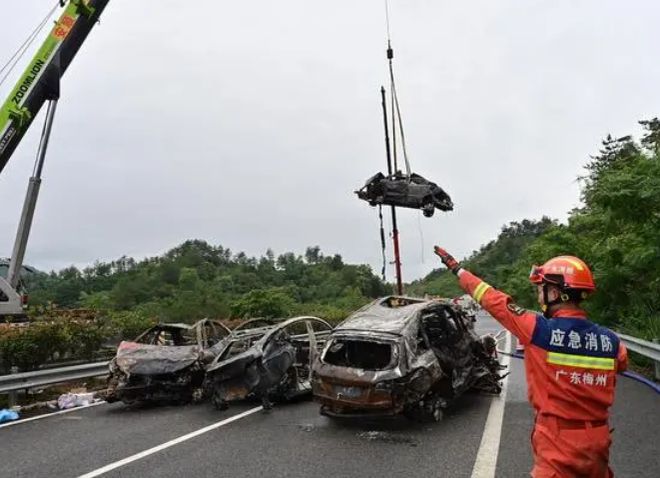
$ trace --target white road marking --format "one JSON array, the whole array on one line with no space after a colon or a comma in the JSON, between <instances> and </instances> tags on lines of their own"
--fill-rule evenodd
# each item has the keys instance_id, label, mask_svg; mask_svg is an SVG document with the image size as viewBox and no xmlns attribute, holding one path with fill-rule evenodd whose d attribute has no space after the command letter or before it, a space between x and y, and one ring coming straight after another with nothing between
<instances>
[{"instance_id":1,"label":"white road marking","mask_svg":"<svg viewBox=\"0 0 660 478\"><path fill-rule=\"evenodd\" d=\"M40 415L24 419L14 421L6 423L0 425L0 428L3 428L37 420L51 417L82 410L99 405L108 403L104 401L98 401L85 406L76 407L55 412Z\"/></svg>"},{"instance_id":2,"label":"white road marking","mask_svg":"<svg viewBox=\"0 0 660 478\"><path fill-rule=\"evenodd\" d=\"M236 415L174 439L115 462L102 467L80 476L77 478L91 478L96 477L135 461L139 460L143 458L161 451L223 426L248 416L262 410L263 406L259 406Z\"/></svg>"},{"instance_id":3,"label":"white road marking","mask_svg":"<svg viewBox=\"0 0 660 478\"><path fill-rule=\"evenodd\" d=\"M499 396L492 399L485 425L484 430L471 476L471 478L494 478L495 475L501 435L507 390L508 376L502 381L502 390ZM507 332L504 350L509 352L511 348L511 334ZM510 355L502 355L501 361L502 365L510 366Z\"/></svg>"}]
</instances>

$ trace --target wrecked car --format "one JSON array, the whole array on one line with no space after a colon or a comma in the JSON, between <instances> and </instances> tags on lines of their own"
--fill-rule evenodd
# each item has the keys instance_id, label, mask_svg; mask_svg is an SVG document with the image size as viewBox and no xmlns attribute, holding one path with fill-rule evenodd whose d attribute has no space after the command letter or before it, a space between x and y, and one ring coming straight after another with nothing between
<instances>
[{"instance_id":1,"label":"wrecked car","mask_svg":"<svg viewBox=\"0 0 660 478\"><path fill-rule=\"evenodd\" d=\"M115 357L110 363L110 373L105 397L108 402L121 401L127 404L139 402L159 402L182 403L202 400L204 396L202 387L205 374L205 367L220 353L225 349L230 340L231 331L220 322L204 319L192 325L180 323L164 323L156 325L143 333L133 341L121 341Z\"/></svg>"},{"instance_id":2,"label":"wrecked car","mask_svg":"<svg viewBox=\"0 0 660 478\"><path fill-rule=\"evenodd\" d=\"M321 403L321 413L332 417L404 414L410 418L434 421L440 420L446 407L470 388L496 394L501 391L499 372L502 368L495 356L495 343L491 336L482 340L475 332L472 319L450 300L427 300L395 296L390 296L376 301L357 311L334 329L314 367L313 376L313 392L315 400Z\"/></svg>"},{"instance_id":3,"label":"wrecked car","mask_svg":"<svg viewBox=\"0 0 660 478\"><path fill-rule=\"evenodd\" d=\"M448 194L436 184L414 173L409 176L399 173L387 176L379 172L368 180L364 186L356 192L358 198L367 201L371 206L380 205L389 205L408 208L421 209L425 217L433 216L435 209L446 211L453 210L453 204Z\"/></svg>"},{"instance_id":4,"label":"wrecked car","mask_svg":"<svg viewBox=\"0 0 660 478\"><path fill-rule=\"evenodd\" d=\"M282 319L278 319L264 318L260 317L246 320L240 323L231 329L233 333L234 332L251 329L270 328L274 325Z\"/></svg>"},{"instance_id":5,"label":"wrecked car","mask_svg":"<svg viewBox=\"0 0 660 478\"><path fill-rule=\"evenodd\" d=\"M332 325L319 318L306 316L293 318L280 322L273 326L240 330L234 335L225 349L207 369L205 389L215 407L221 410L226 409L230 402L251 397L260 398L265 408L270 408L272 400L285 400L311 393L311 376L313 363L322 349L332 329Z\"/></svg>"}]
</instances>

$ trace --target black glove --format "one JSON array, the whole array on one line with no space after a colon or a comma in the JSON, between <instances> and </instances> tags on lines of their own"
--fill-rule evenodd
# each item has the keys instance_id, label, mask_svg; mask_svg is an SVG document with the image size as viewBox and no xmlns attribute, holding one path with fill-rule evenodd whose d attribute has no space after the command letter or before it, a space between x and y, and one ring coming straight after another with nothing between
<instances>
[{"instance_id":1,"label":"black glove","mask_svg":"<svg viewBox=\"0 0 660 478\"><path fill-rule=\"evenodd\" d=\"M434 246L434 250L435 254L439 256L444 265L456 275L460 269L460 263L451 255L447 251L443 249L438 246Z\"/></svg>"}]
</instances>

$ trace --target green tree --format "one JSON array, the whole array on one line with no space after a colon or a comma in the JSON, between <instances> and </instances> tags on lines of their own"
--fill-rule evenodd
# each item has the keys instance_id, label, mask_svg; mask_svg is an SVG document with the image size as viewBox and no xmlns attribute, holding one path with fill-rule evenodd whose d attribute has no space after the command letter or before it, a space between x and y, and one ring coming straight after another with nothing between
<instances>
[{"instance_id":1,"label":"green tree","mask_svg":"<svg viewBox=\"0 0 660 478\"><path fill-rule=\"evenodd\" d=\"M292 298L285 293L285 291L279 288L270 288L250 291L239 298L232 305L232 312L234 316L243 317L257 317L280 318L289 316L294 308L294 302Z\"/></svg>"}]
</instances>

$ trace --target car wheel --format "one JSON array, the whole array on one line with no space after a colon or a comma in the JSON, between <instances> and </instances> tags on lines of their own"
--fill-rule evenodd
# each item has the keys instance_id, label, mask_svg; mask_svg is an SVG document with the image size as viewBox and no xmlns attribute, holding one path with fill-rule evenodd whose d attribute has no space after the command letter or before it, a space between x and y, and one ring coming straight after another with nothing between
<instances>
[{"instance_id":1,"label":"car wheel","mask_svg":"<svg viewBox=\"0 0 660 478\"><path fill-rule=\"evenodd\" d=\"M443 416L443 412L441 402L440 400L432 400L431 404L427 407L426 413L428 421L434 422L438 422L442 420Z\"/></svg>"},{"instance_id":2,"label":"car wheel","mask_svg":"<svg viewBox=\"0 0 660 478\"><path fill-rule=\"evenodd\" d=\"M204 399L204 392L203 388L199 387L194 389L192 395L191 400L193 404L197 404L202 402Z\"/></svg>"},{"instance_id":3,"label":"car wheel","mask_svg":"<svg viewBox=\"0 0 660 478\"><path fill-rule=\"evenodd\" d=\"M443 416L443 408L445 408L447 404L445 400L438 396L432 396L427 398L422 402L420 402L418 409L418 420L424 422L438 422L442 420Z\"/></svg>"},{"instance_id":4,"label":"car wheel","mask_svg":"<svg viewBox=\"0 0 660 478\"><path fill-rule=\"evenodd\" d=\"M443 408L445 403L442 399L430 397L404 409L403 414L408 419L421 423L432 423L441 421L443 417Z\"/></svg>"},{"instance_id":5,"label":"car wheel","mask_svg":"<svg viewBox=\"0 0 660 478\"><path fill-rule=\"evenodd\" d=\"M422 208L421 207L424 216L427 217L432 217L434 214L435 210L435 206L433 202L429 199L428 198L424 200L424 202Z\"/></svg>"},{"instance_id":6,"label":"car wheel","mask_svg":"<svg viewBox=\"0 0 660 478\"><path fill-rule=\"evenodd\" d=\"M497 343L494 337L488 335L482 338L482 343L486 352L489 356L494 356L496 355L496 351Z\"/></svg>"},{"instance_id":7,"label":"car wheel","mask_svg":"<svg viewBox=\"0 0 660 478\"><path fill-rule=\"evenodd\" d=\"M229 407L228 402L218 395L217 393L213 393L212 399L212 403L216 410L223 411L228 409Z\"/></svg>"}]
</instances>

